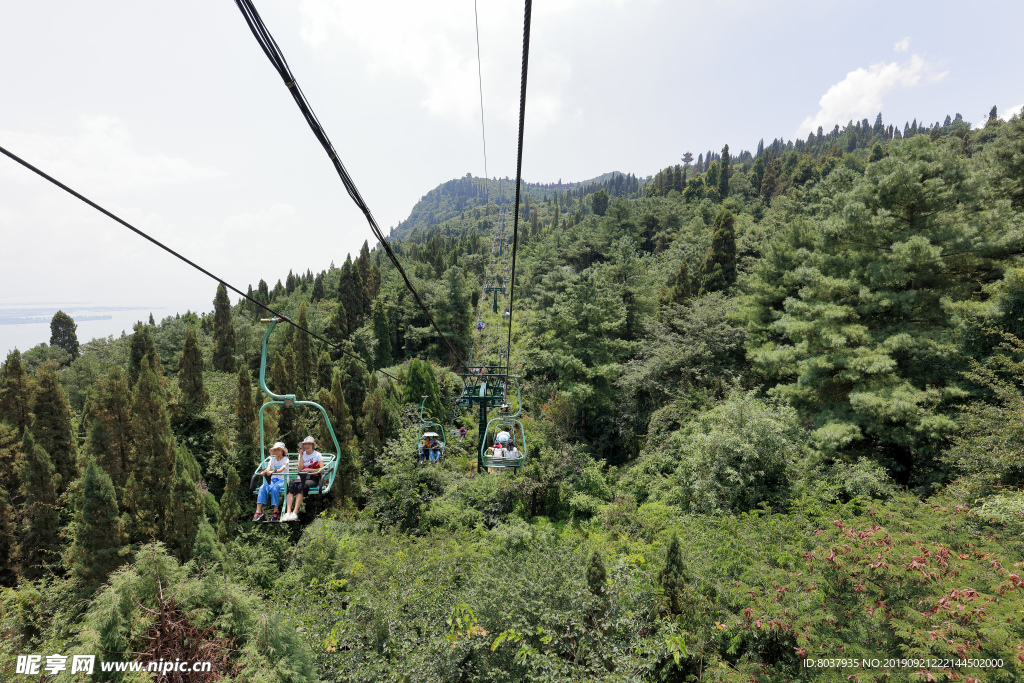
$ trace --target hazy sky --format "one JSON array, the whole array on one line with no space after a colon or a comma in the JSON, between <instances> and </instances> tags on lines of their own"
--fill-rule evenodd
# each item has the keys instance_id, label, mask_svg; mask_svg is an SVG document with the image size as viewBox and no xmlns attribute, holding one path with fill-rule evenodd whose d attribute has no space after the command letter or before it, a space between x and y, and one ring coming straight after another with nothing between
<instances>
[{"instance_id":1,"label":"hazy sky","mask_svg":"<svg viewBox=\"0 0 1024 683\"><path fill-rule=\"evenodd\" d=\"M319 271L358 248L370 232L231 0L6 2L0 12L0 143L242 288L263 278L272 284L290 269ZM994 103L1005 116L1024 105L1023 3L814 2L637 0L538 0L534 4L523 174L528 181L580 180L615 170L648 176L687 152L753 149L760 138L805 136L809 130L882 114L887 123L940 120L948 113L979 122ZM384 230L402 220L422 195L448 178L483 174L473 1L255 0L262 15L350 172ZM216 284L0 155L0 222L5 270L0 307L39 302L87 302L95 306L142 306L159 316L187 309L210 310ZM514 176L523 3L478 0L489 175ZM48 325L0 325L0 352L49 340ZM86 336L121 332L125 314L89 324Z\"/></svg>"}]
</instances>

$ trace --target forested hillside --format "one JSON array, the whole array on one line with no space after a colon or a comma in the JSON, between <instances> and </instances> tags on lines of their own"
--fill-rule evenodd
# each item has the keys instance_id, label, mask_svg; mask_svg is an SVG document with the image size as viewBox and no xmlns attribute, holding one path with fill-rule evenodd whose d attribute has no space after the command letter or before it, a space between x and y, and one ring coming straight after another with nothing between
<instances>
[{"instance_id":1,"label":"forested hillside","mask_svg":"<svg viewBox=\"0 0 1024 683\"><path fill-rule=\"evenodd\" d=\"M339 443L331 493L307 496L297 524L253 523L256 499L248 484L260 461L259 373L266 312L217 288L211 311L148 320L122 339L78 340L70 317L55 316L51 344L8 355L0 373L0 533L0 678L15 681L19 655L85 654L111 661L211 661L212 673L177 680L300 681L572 681L1018 680L1024 671L1024 493L1024 118L1000 119L994 111L982 128L955 118L900 128L866 120L747 152L707 151L645 179L615 172L583 183L523 185L511 315L506 269L513 182L464 177L432 189L394 231L391 243L445 338L441 338L381 249L364 248L322 273L270 273L249 294L333 343L330 347L283 323L268 338L267 386L324 405ZM459 407L465 365L501 365L507 361L522 388L525 461L516 469L481 470L477 418ZM283 441L293 455L307 434L325 451L331 435L313 412L275 404L264 413L264 444ZM448 441L438 464L422 463L418 450L421 403ZM40 680L142 680L123 673L72 674L69 667Z\"/></svg>"}]
</instances>

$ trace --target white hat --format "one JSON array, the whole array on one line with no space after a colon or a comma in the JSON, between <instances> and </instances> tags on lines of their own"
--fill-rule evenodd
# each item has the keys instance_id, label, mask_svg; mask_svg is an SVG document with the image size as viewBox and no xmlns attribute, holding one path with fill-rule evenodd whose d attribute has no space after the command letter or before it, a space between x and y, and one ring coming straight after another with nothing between
<instances>
[{"instance_id":1,"label":"white hat","mask_svg":"<svg viewBox=\"0 0 1024 683\"><path fill-rule=\"evenodd\" d=\"M279 449L287 455L287 449L286 445L282 442L278 441L274 445L270 447L269 451L273 451Z\"/></svg>"},{"instance_id":2,"label":"white hat","mask_svg":"<svg viewBox=\"0 0 1024 683\"><path fill-rule=\"evenodd\" d=\"M307 436L305 439L300 442L300 445L307 443L316 444L315 439L311 436Z\"/></svg>"}]
</instances>

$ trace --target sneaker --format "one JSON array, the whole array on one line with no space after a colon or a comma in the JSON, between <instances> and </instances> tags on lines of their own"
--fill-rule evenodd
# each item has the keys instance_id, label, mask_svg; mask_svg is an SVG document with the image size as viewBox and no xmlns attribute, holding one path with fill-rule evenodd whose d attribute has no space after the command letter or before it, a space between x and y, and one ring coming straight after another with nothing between
<instances>
[{"instance_id":1,"label":"sneaker","mask_svg":"<svg viewBox=\"0 0 1024 683\"><path fill-rule=\"evenodd\" d=\"M297 514L295 513L287 513L284 518L283 521L297 521Z\"/></svg>"},{"instance_id":2,"label":"sneaker","mask_svg":"<svg viewBox=\"0 0 1024 683\"><path fill-rule=\"evenodd\" d=\"M263 512L256 512L253 517L252 520L253 522L257 522L261 520L263 516Z\"/></svg>"},{"instance_id":3,"label":"sneaker","mask_svg":"<svg viewBox=\"0 0 1024 683\"><path fill-rule=\"evenodd\" d=\"M280 518L280 512L278 511L274 511L271 520L273 522L277 522L281 521Z\"/></svg>"}]
</instances>

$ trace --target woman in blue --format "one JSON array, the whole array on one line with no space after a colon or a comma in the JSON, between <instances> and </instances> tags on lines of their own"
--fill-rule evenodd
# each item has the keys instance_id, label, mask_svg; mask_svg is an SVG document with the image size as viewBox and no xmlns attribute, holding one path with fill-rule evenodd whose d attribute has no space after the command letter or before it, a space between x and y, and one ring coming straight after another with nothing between
<instances>
[{"instance_id":1,"label":"woman in blue","mask_svg":"<svg viewBox=\"0 0 1024 683\"><path fill-rule=\"evenodd\" d=\"M258 492L256 513L253 518L254 522L260 521L263 516L262 508L269 500L273 508L272 521L279 521L280 516L279 507L279 500L285 489L285 476L287 472L289 463L286 447L283 442L277 442L269 449L270 461L267 468L261 473L265 479Z\"/></svg>"}]
</instances>

